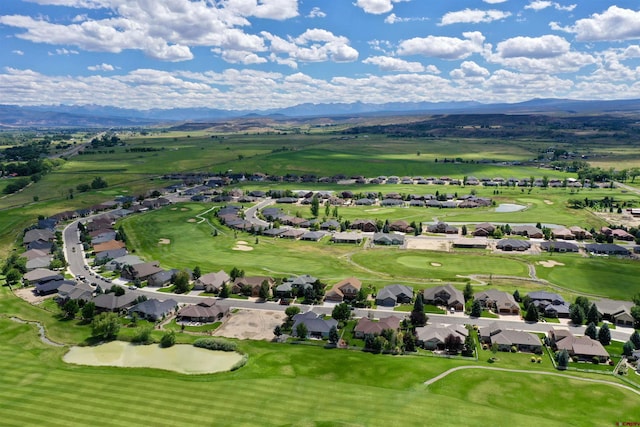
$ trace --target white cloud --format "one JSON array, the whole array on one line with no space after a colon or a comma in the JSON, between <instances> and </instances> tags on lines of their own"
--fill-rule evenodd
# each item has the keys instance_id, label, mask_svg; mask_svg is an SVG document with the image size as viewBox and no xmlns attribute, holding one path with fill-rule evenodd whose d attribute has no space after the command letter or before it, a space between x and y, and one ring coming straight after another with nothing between
<instances>
[{"instance_id":1,"label":"white cloud","mask_svg":"<svg viewBox=\"0 0 640 427\"><path fill-rule=\"evenodd\" d=\"M78 51L74 50L69 50L65 48L59 48L52 52L50 50L48 53L49 56L60 55L66 56L71 55L78 55L79 53Z\"/></svg>"},{"instance_id":2,"label":"white cloud","mask_svg":"<svg viewBox=\"0 0 640 427\"><path fill-rule=\"evenodd\" d=\"M104 63L92 66L88 66L87 69L91 71L114 71L114 66L109 64Z\"/></svg>"},{"instance_id":3,"label":"white cloud","mask_svg":"<svg viewBox=\"0 0 640 427\"><path fill-rule=\"evenodd\" d=\"M393 13L391 13L384 19L384 23L389 24L401 23L406 22L418 22L427 21L430 19L426 17L399 17Z\"/></svg>"},{"instance_id":4,"label":"white cloud","mask_svg":"<svg viewBox=\"0 0 640 427\"><path fill-rule=\"evenodd\" d=\"M337 36L329 31L322 29L312 28L307 30L296 38L290 38L286 40L280 37L267 32L261 32L262 37L270 43L269 50L276 55L286 55L290 60L306 62L322 62L326 61L341 62L351 62L356 61L359 55L358 51L351 47L347 38L342 36Z\"/></svg>"},{"instance_id":5,"label":"white cloud","mask_svg":"<svg viewBox=\"0 0 640 427\"><path fill-rule=\"evenodd\" d=\"M357 0L355 4L358 7L362 8L366 13L375 14L383 14L389 12L394 8L393 4L398 3L404 1L411 1L409 0Z\"/></svg>"},{"instance_id":6,"label":"white cloud","mask_svg":"<svg viewBox=\"0 0 640 427\"><path fill-rule=\"evenodd\" d=\"M535 0L526 5L524 9L530 9L536 11L536 12L547 8L552 7L560 11L568 11L570 12L574 10L577 4L566 5L568 6L563 6L559 3L546 0Z\"/></svg>"},{"instance_id":7,"label":"white cloud","mask_svg":"<svg viewBox=\"0 0 640 427\"><path fill-rule=\"evenodd\" d=\"M512 13L498 10L477 10L479 9L472 10L467 8L463 10L446 13L442 18L439 24L441 26L462 23L487 23L498 20L501 20L511 16Z\"/></svg>"},{"instance_id":8,"label":"white cloud","mask_svg":"<svg viewBox=\"0 0 640 427\"><path fill-rule=\"evenodd\" d=\"M497 44L497 52L500 57L505 58L521 57L542 58L555 57L568 52L570 48L570 44L564 39L558 36L552 35L546 35L539 37L524 37L520 36L505 40Z\"/></svg>"},{"instance_id":9,"label":"white cloud","mask_svg":"<svg viewBox=\"0 0 640 427\"><path fill-rule=\"evenodd\" d=\"M415 72L417 73L425 71L425 67L419 62L411 62L392 57L382 56L376 56L367 58L361 62L366 64L377 65L382 71L405 72Z\"/></svg>"},{"instance_id":10,"label":"white cloud","mask_svg":"<svg viewBox=\"0 0 640 427\"><path fill-rule=\"evenodd\" d=\"M568 32L576 34L576 41L620 41L625 40L640 39L640 11L636 11L615 6L611 6L606 11L601 14L594 14L588 18L578 20L573 26L562 28L556 24L556 29L560 29Z\"/></svg>"},{"instance_id":11,"label":"white cloud","mask_svg":"<svg viewBox=\"0 0 640 427\"><path fill-rule=\"evenodd\" d=\"M491 4L498 4L503 3L509 0L482 0L486 3Z\"/></svg>"},{"instance_id":12,"label":"white cloud","mask_svg":"<svg viewBox=\"0 0 640 427\"><path fill-rule=\"evenodd\" d=\"M398 55L421 55L450 60L462 59L467 57L474 53L480 53L483 49L484 36L479 32L463 32L464 39L450 37L434 36L430 36L423 38L414 38L402 41L399 46L397 52Z\"/></svg>"},{"instance_id":13,"label":"white cloud","mask_svg":"<svg viewBox=\"0 0 640 427\"><path fill-rule=\"evenodd\" d=\"M451 71L450 76L455 79L461 79L475 81L483 80L491 74L486 68L480 66L476 63L472 61L464 61L459 68Z\"/></svg>"},{"instance_id":14,"label":"white cloud","mask_svg":"<svg viewBox=\"0 0 640 427\"><path fill-rule=\"evenodd\" d=\"M17 55L22 56L24 55L24 52L21 50L12 50L12 53Z\"/></svg>"},{"instance_id":15,"label":"white cloud","mask_svg":"<svg viewBox=\"0 0 640 427\"><path fill-rule=\"evenodd\" d=\"M312 9L307 16L309 18L325 18L327 15L318 7L313 7Z\"/></svg>"}]
</instances>

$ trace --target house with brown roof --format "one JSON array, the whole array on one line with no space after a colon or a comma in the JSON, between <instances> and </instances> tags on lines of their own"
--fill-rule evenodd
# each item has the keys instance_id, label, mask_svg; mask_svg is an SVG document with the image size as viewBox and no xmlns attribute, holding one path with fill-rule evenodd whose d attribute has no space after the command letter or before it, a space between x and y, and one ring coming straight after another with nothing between
<instances>
[{"instance_id":1,"label":"house with brown roof","mask_svg":"<svg viewBox=\"0 0 640 427\"><path fill-rule=\"evenodd\" d=\"M196 304L188 305L179 310L176 316L178 321L183 322L193 322L210 323L222 320L224 318L229 315L229 311L228 307L216 305L216 300L212 298L208 298Z\"/></svg>"},{"instance_id":2,"label":"house with brown roof","mask_svg":"<svg viewBox=\"0 0 640 427\"><path fill-rule=\"evenodd\" d=\"M116 240L111 240L106 242L94 245L93 248L93 252L96 254L106 251L114 250L117 249L124 248L127 246L124 242Z\"/></svg>"},{"instance_id":3,"label":"house with brown roof","mask_svg":"<svg viewBox=\"0 0 640 427\"><path fill-rule=\"evenodd\" d=\"M336 232L331 239L332 242L337 243L360 244L364 239L365 235L361 233L351 232Z\"/></svg>"},{"instance_id":4,"label":"house with brown roof","mask_svg":"<svg viewBox=\"0 0 640 427\"><path fill-rule=\"evenodd\" d=\"M32 242L39 241L50 242L55 239L55 233L48 229L31 229L26 232L23 238L23 244L27 245Z\"/></svg>"},{"instance_id":5,"label":"house with brown roof","mask_svg":"<svg viewBox=\"0 0 640 427\"><path fill-rule=\"evenodd\" d=\"M194 284L194 290L204 290L207 292L218 292L224 284L227 284L231 279L229 275L225 271L221 270L218 273L214 272L206 274L197 279Z\"/></svg>"},{"instance_id":6,"label":"house with brown roof","mask_svg":"<svg viewBox=\"0 0 640 427\"><path fill-rule=\"evenodd\" d=\"M458 234L458 228L449 225L443 222L439 222L439 223L427 226L427 232L431 233L448 234Z\"/></svg>"},{"instance_id":7,"label":"house with brown roof","mask_svg":"<svg viewBox=\"0 0 640 427\"><path fill-rule=\"evenodd\" d=\"M237 294L242 293L243 288L251 288L251 297L258 297L263 283L266 282L270 290L275 282L273 278L266 276L250 276L248 277L239 277L234 280L231 288L231 292Z\"/></svg>"},{"instance_id":8,"label":"house with brown roof","mask_svg":"<svg viewBox=\"0 0 640 427\"><path fill-rule=\"evenodd\" d=\"M628 241L632 241L636 238L633 235L622 229L614 229L612 230L611 231L611 235L614 239Z\"/></svg>"},{"instance_id":9,"label":"house with brown roof","mask_svg":"<svg viewBox=\"0 0 640 427\"><path fill-rule=\"evenodd\" d=\"M381 334L383 330L390 330L397 331L401 320L400 317L392 316L382 318L377 321L364 317L360 319L354 329L354 337L359 338L363 338L367 335L372 335L376 336Z\"/></svg>"},{"instance_id":10,"label":"house with brown roof","mask_svg":"<svg viewBox=\"0 0 640 427\"><path fill-rule=\"evenodd\" d=\"M495 230L495 226L489 223L486 222L484 223L477 224L473 233L473 236L484 237L492 236Z\"/></svg>"},{"instance_id":11,"label":"house with brown roof","mask_svg":"<svg viewBox=\"0 0 640 427\"><path fill-rule=\"evenodd\" d=\"M397 303L404 304L412 303L413 297L413 287L399 284L392 284L394 285L389 285L379 290L376 296L376 305L383 306L394 307Z\"/></svg>"},{"instance_id":12,"label":"house with brown roof","mask_svg":"<svg viewBox=\"0 0 640 427\"><path fill-rule=\"evenodd\" d=\"M515 300L512 294L502 291L491 289L475 294L474 299L479 301L482 307L499 314L513 314L515 315L520 314L520 308L518 304Z\"/></svg>"},{"instance_id":13,"label":"house with brown roof","mask_svg":"<svg viewBox=\"0 0 640 427\"><path fill-rule=\"evenodd\" d=\"M375 220L367 219L355 219L351 224L351 229L360 230L364 232L377 232L378 230Z\"/></svg>"},{"instance_id":14,"label":"house with brown roof","mask_svg":"<svg viewBox=\"0 0 640 427\"><path fill-rule=\"evenodd\" d=\"M441 350L445 349L446 341L449 335L459 339L461 344L468 335L469 333L465 326L459 325L428 324L428 325L416 328L416 344L428 350Z\"/></svg>"},{"instance_id":15,"label":"house with brown roof","mask_svg":"<svg viewBox=\"0 0 640 427\"><path fill-rule=\"evenodd\" d=\"M568 228L574 235L577 240L593 239L593 236L591 233L584 229L578 226L572 226Z\"/></svg>"},{"instance_id":16,"label":"house with brown roof","mask_svg":"<svg viewBox=\"0 0 640 427\"><path fill-rule=\"evenodd\" d=\"M416 230L406 221L402 220L398 220L393 222L389 225L389 230L392 231L400 232L405 233L412 233Z\"/></svg>"},{"instance_id":17,"label":"house with brown roof","mask_svg":"<svg viewBox=\"0 0 640 427\"><path fill-rule=\"evenodd\" d=\"M422 290L423 292L423 303L438 306L446 306L448 309L453 308L457 311L464 311L464 306L465 302L463 293L458 289L449 284Z\"/></svg>"},{"instance_id":18,"label":"house with brown roof","mask_svg":"<svg viewBox=\"0 0 640 427\"><path fill-rule=\"evenodd\" d=\"M617 325L624 326L633 326L635 321L633 317L630 313L634 303L630 301L615 300L607 299L602 299L595 302L596 308L603 319L611 322Z\"/></svg>"},{"instance_id":19,"label":"house with brown roof","mask_svg":"<svg viewBox=\"0 0 640 427\"><path fill-rule=\"evenodd\" d=\"M137 298L136 294L127 292L124 294L117 296L114 292L110 293L96 295L93 300L97 311L105 311L118 312L132 306L135 302Z\"/></svg>"},{"instance_id":20,"label":"house with brown roof","mask_svg":"<svg viewBox=\"0 0 640 427\"><path fill-rule=\"evenodd\" d=\"M534 226L528 225L517 225L512 227L512 233L517 235L526 236L530 238L543 238L544 236L543 231L538 228Z\"/></svg>"},{"instance_id":21,"label":"house with brown roof","mask_svg":"<svg viewBox=\"0 0 640 427\"><path fill-rule=\"evenodd\" d=\"M566 228L556 228L551 231L553 239L570 240L575 240L575 236L571 230Z\"/></svg>"},{"instance_id":22,"label":"house with brown roof","mask_svg":"<svg viewBox=\"0 0 640 427\"><path fill-rule=\"evenodd\" d=\"M342 302L346 300L352 300L356 298L362 286L362 284L360 280L354 277L350 277L341 281L337 283L327 292L325 296L325 300L329 301L338 302Z\"/></svg>"},{"instance_id":23,"label":"house with brown roof","mask_svg":"<svg viewBox=\"0 0 640 427\"><path fill-rule=\"evenodd\" d=\"M596 356L602 364L609 359L609 354L599 341L594 340L587 336L575 336L568 330L558 330L552 329L548 332L548 336L551 341L551 347L556 351L565 349L571 357L577 357L579 360L591 362Z\"/></svg>"},{"instance_id":24,"label":"house with brown roof","mask_svg":"<svg viewBox=\"0 0 640 427\"><path fill-rule=\"evenodd\" d=\"M482 343L490 345L497 344L499 351L511 351L512 347L516 347L518 351L537 353L542 353L542 344L538 336L528 332L501 328L496 321L488 326L479 328L479 335Z\"/></svg>"},{"instance_id":25,"label":"house with brown roof","mask_svg":"<svg viewBox=\"0 0 640 427\"><path fill-rule=\"evenodd\" d=\"M148 278L157 273L164 271L163 269L159 267L159 261L153 261L132 265L128 265L123 268L121 272L121 277L130 280L135 280L137 279L143 281L147 280Z\"/></svg>"}]
</instances>

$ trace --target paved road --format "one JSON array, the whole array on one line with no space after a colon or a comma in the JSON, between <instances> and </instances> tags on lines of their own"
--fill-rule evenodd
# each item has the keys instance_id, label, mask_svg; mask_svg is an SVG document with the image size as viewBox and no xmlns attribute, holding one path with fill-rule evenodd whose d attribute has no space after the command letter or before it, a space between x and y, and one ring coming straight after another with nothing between
<instances>
[{"instance_id":1,"label":"paved road","mask_svg":"<svg viewBox=\"0 0 640 427\"><path fill-rule=\"evenodd\" d=\"M257 217L258 210L262 209L276 202L270 198L266 198L265 200L261 201L255 205L245 210L245 219L251 223L256 229L261 228L266 229L270 227L270 223L261 219Z\"/></svg>"}]
</instances>

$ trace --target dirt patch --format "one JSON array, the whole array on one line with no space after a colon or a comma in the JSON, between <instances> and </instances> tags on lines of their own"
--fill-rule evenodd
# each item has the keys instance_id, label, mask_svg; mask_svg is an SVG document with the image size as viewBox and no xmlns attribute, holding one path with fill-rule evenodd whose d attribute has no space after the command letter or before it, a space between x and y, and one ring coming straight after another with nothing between
<instances>
[{"instance_id":1,"label":"dirt patch","mask_svg":"<svg viewBox=\"0 0 640 427\"><path fill-rule=\"evenodd\" d=\"M406 249L424 250L441 251L450 251L450 246L451 242L447 239L431 238L419 236L416 237L412 236L406 236L405 239L406 245Z\"/></svg>"},{"instance_id":2,"label":"dirt patch","mask_svg":"<svg viewBox=\"0 0 640 427\"><path fill-rule=\"evenodd\" d=\"M552 268L556 266L563 266L566 264L553 260L548 260L544 261L540 261L536 263L547 268Z\"/></svg>"},{"instance_id":3,"label":"dirt patch","mask_svg":"<svg viewBox=\"0 0 640 427\"><path fill-rule=\"evenodd\" d=\"M239 251L252 251L253 249L253 247L245 245L242 245L238 244L232 248L232 250Z\"/></svg>"},{"instance_id":4,"label":"dirt patch","mask_svg":"<svg viewBox=\"0 0 640 427\"><path fill-rule=\"evenodd\" d=\"M240 310L230 316L224 324L214 332L214 335L232 338L258 340L270 340L274 338L273 331L276 325L281 325L286 317L285 312L277 311L255 310Z\"/></svg>"},{"instance_id":5,"label":"dirt patch","mask_svg":"<svg viewBox=\"0 0 640 427\"><path fill-rule=\"evenodd\" d=\"M181 208L180 211L185 212L185 211L189 211L189 209L187 208Z\"/></svg>"},{"instance_id":6,"label":"dirt patch","mask_svg":"<svg viewBox=\"0 0 640 427\"><path fill-rule=\"evenodd\" d=\"M186 221L190 223L195 223L197 220L195 218L191 218Z\"/></svg>"},{"instance_id":7,"label":"dirt patch","mask_svg":"<svg viewBox=\"0 0 640 427\"><path fill-rule=\"evenodd\" d=\"M175 207L169 209L172 211L176 211L178 209Z\"/></svg>"},{"instance_id":8,"label":"dirt patch","mask_svg":"<svg viewBox=\"0 0 640 427\"><path fill-rule=\"evenodd\" d=\"M170 239L165 238L161 238L160 240L159 238L158 244L165 245L167 245L171 243Z\"/></svg>"},{"instance_id":9,"label":"dirt patch","mask_svg":"<svg viewBox=\"0 0 640 427\"><path fill-rule=\"evenodd\" d=\"M42 303L45 299L52 298L56 295L55 294L44 296L39 296L34 293L34 288L22 288L14 290L14 294L27 302L31 304L35 304L36 305Z\"/></svg>"},{"instance_id":10,"label":"dirt patch","mask_svg":"<svg viewBox=\"0 0 640 427\"><path fill-rule=\"evenodd\" d=\"M430 265L434 267L441 267L442 265L441 263L433 262L431 262Z\"/></svg>"},{"instance_id":11,"label":"dirt patch","mask_svg":"<svg viewBox=\"0 0 640 427\"><path fill-rule=\"evenodd\" d=\"M634 217L629 213L624 210L621 214L616 213L602 212L594 212L595 215L602 219L606 222L610 224L618 224L624 226L628 228L635 227L640 227L640 217Z\"/></svg>"},{"instance_id":12,"label":"dirt patch","mask_svg":"<svg viewBox=\"0 0 640 427\"><path fill-rule=\"evenodd\" d=\"M548 205L552 205L555 203L549 200L544 200L544 203Z\"/></svg>"}]
</instances>

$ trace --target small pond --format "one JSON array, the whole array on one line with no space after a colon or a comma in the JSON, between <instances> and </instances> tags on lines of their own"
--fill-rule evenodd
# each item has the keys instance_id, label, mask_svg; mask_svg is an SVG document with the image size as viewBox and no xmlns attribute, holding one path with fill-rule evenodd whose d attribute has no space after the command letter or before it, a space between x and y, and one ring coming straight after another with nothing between
<instances>
[{"instance_id":1,"label":"small pond","mask_svg":"<svg viewBox=\"0 0 640 427\"><path fill-rule=\"evenodd\" d=\"M504 203L499 205L495 208L495 212L503 212L501 213L515 212L523 210L527 208L527 206L515 204Z\"/></svg>"},{"instance_id":2,"label":"small pond","mask_svg":"<svg viewBox=\"0 0 640 427\"><path fill-rule=\"evenodd\" d=\"M177 345L167 348L162 348L157 344L141 345L120 341L113 341L108 343L85 347L75 346L62 358L65 362L74 364L96 366L135 367L142 367L168 370L186 374L202 374L229 371L235 365L242 360L242 355L236 352L213 351L188 345Z\"/></svg>"}]
</instances>

